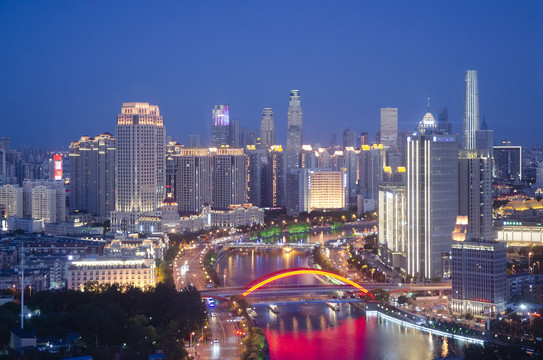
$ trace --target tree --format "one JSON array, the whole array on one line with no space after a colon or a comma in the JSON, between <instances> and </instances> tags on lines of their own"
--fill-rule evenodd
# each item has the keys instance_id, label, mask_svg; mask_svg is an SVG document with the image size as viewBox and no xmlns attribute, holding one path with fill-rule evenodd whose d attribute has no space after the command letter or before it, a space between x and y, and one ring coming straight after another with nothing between
<instances>
[{"instance_id":1,"label":"tree","mask_svg":"<svg viewBox=\"0 0 543 360\"><path fill-rule=\"evenodd\" d=\"M385 290L380 288L376 288L370 292L374 297L374 299L375 301L386 302L388 301L390 297L390 293L389 292Z\"/></svg>"}]
</instances>

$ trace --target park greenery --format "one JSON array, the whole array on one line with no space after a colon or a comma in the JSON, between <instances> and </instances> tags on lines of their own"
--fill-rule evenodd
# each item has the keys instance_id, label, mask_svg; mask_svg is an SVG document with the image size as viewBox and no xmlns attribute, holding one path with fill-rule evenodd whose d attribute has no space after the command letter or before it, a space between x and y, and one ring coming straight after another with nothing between
<instances>
[{"instance_id":1,"label":"park greenery","mask_svg":"<svg viewBox=\"0 0 543 360\"><path fill-rule=\"evenodd\" d=\"M202 264L204 268L206 275L206 280L216 286L220 286L220 278L214 266L218 256L216 252L212 249L209 249L202 260Z\"/></svg>"},{"instance_id":2,"label":"park greenery","mask_svg":"<svg viewBox=\"0 0 543 360\"><path fill-rule=\"evenodd\" d=\"M164 352L167 359L181 359L187 355L184 346L184 342L192 331L201 331L206 321L205 305L202 303L199 292L193 287L188 287L178 292L172 284L160 283L153 287L142 289L130 286L108 285L98 285L90 283L83 292L71 290L37 292L28 301L29 307L39 311L39 315L25 321L25 328L34 331L38 337L54 337L65 339L71 334L76 334L77 341L71 347L71 356L91 355L96 359L147 359L149 355L158 352ZM65 353L52 354L45 352L36 354L36 359L44 359L65 358ZM5 314L3 305L0 309L0 317ZM4 331L1 340L6 341Z\"/></svg>"}]
</instances>

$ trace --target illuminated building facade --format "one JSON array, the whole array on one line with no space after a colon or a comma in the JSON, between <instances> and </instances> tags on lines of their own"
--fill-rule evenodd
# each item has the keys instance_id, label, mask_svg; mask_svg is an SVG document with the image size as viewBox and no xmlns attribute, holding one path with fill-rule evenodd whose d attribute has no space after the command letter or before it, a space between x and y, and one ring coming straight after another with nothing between
<instances>
[{"instance_id":1,"label":"illuminated building facade","mask_svg":"<svg viewBox=\"0 0 543 360\"><path fill-rule=\"evenodd\" d=\"M452 293L451 308L454 313L461 314L469 313L476 316L489 317L495 317L505 309L507 289L506 282L506 250L505 243L500 241L486 241L470 240L468 220L466 216L459 216L453 234L452 251L451 255L452 261Z\"/></svg>"},{"instance_id":2,"label":"illuminated building facade","mask_svg":"<svg viewBox=\"0 0 543 360\"><path fill-rule=\"evenodd\" d=\"M73 261L70 265L68 269L67 281L69 290L84 290L85 284L91 282L97 285L111 284L130 285L140 288L144 288L148 286L155 286L156 281L155 264L155 259L125 259L121 258L117 259L106 258L102 259L98 259Z\"/></svg>"},{"instance_id":3,"label":"illuminated building facade","mask_svg":"<svg viewBox=\"0 0 543 360\"><path fill-rule=\"evenodd\" d=\"M477 70L467 70L465 77L464 100L463 123L463 129L462 148L468 150L476 150L476 131L479 130L479 100L478 87Z\"/></svg>"},{"instance_id":4,"label":"illuminated building facade","mask_svg":"<svg viewBox=\"0 0 543 360\"><path fill-rule=\"evenodd\" d=\"M158 106L145 103L133 102L135 103L124 103L117 119L116 134L117 141L116 164L116 203L115 210L111 215L112 230L119 232L135 232L135 221L142 215L160 210L165 194L165 127Z\"/></svg>"},{"instance_id":5,"label":"illuminated building facade","mask_svg":"<svg viewBox=\"0 0 543 360\"><path fill-rule=\"evenodd\" d=\"M458 211L458 145L455 135L439 134L437 124L433 116L428 112L420 123L418 130L415 134L407 139L407 274L421 278L446 277L448 272L446 261L449 257L451 246L451 236Z\"/></svg>"},{"instance_id":6,"label":"illuminated building facade","mask_svg":"<svg viewBox=\"0 0 543 360\"><path fill-rule=\"evenodd\" d=\"M230 145L230 128L229 109L229 105L216 105L212 111L212 146L217 147L228 145Z\"/></svg>"},{"instance_id":7,"label":"illuminated building facade","mask_svg":"<svg viewBox=\"0 0 543 360\"><path fill-rule=\"evenodd\" d=\"M274 145L270 147L268 154L267 179L267 205L271 207L282 207L286 205L285 199L286 191L286 164L285 153L284 153L281 145Z\"/></svg>"},{"instance_id":8,"label":"illuminated building facade","mask_svg":"<svg viewBox=\"0 0 543 360\"><path fill-rule=\"evenodd\" d=\"M72 213L77 212L86 212L103 220L109 217L110 213L115 210L115 173L116 151L116 140L110 133L105 133L93 138L86 136L81 137L79 141L71 142L69 150L69 155L71 167L70 174L70 210Z\"/></svg>"},{"instance_id":9,"label":"illuminated building facade","mask_svg":"<svg viewBox=\"0 0 543 360\"><path fill-rule=\"evenodd\" d=\"M345 195L345 171L332 171L315 169L308 171L308 181L306 190L309 194L309 211L318 210L342 210L346 208Z\"/></svg>"},{"instance_id":10,"label":"illuminated building facade","mask_svg":"<svg viewBox=\"0 0 543 360\"><path fill-rule=\"evenodd\" d=\"M303 168L316 168L317 166L317 158L316 153L313 149L311 145L302 145L300 155L300 167Z\"/></svg>"},{"instance_id":11,"label":"illuminated building facade","mask_svg":"<svg viewBox=\"0 0 543 360\"><path fill-rule=\"evenodd\" d=\"M407 253L407 205L406 186L402 183L388 183L379 185L378 216L379 236L378 240L379 246L379 257L386 265L393 269L399 269L407 274L406 251Z\"/></svg>"},{"instance_id":12,"label":"illuminated building facade","mask_svg":"<svg viewBox=\"0 0 543 360\"><path fill-rule=\"evenodd\" d=\"M0 186L0 206L5 206L5 217L12 216L23 218L23 188L16 185L7 184L7 185Z\"/></svg>"},{"instance_id":13,"label":"illuminated building facade","mask_svg":"<svg viewBox=\"0 0 543 360\"><path fill-rule=\"evenodd\" d=\"M247 156L241 148L212 148L213 168L212 180L213 182L212 197L212 208L220 210L227 209L230 205L243 204L247 203L247 183L248 174L247 167Z\"/></svg>"},{"instance_id":14,"label":"illuminated building facade","mask_svg":"<svg viewBox=\"0 0 543 360\"><path fill-rule=\"evenodd\" d=\"M264 108L262 114L260 126L260 134L261 144L266 147L271 146L275 144L275 130L274 117L273 112L271 108Z\"/></svg>"},{"instance_id":15,"label":"illuminated building facade","mask_svg":"<svg viewBox=\"0 0 543 360\"><path fill-rule=\"evenodd\" d=\"M212 200L212 152L207 148L187 148L180 148L177 158L176 195L176 199L179 206L179 210L192 213L200 213L204 204L211 204Z\"/></svg>"},{"instance_id":16,"label":"illuminated building facade","mask_svg":"<svg viewBox=\"0 0 543 360\"><path fill-rule=\"evenodd\" d=\"M380 108L380 141L383 145L385 149L389 150L396 151L398 147L398 108Z\"/></svg>"},{"instance_id":17,"label":"illuminated building facade","mask_svg":"<svg viewBox=\"0 0 543 360\"><path fill-rule=\"evenodd\" d=\"M288 169L299 167L299 155L302 144L303 122L303 115L299 90L291 90L287 118L287 143L286 147L287 165Z\"/></svg>"},{"instance_id":18,"label":"illuminated building facade","mask_svg":"<svg viewBox=\"0 0 543 360\"><path fill-rule=\"evenodd\" d=\"M495 175L499 180L512 181L516 179L522 180L522 146L516 146L510 145L507 141L502 143L502 145L496 146L493 147L494 155L494 159Z\"/></svg>"}]
</instances>

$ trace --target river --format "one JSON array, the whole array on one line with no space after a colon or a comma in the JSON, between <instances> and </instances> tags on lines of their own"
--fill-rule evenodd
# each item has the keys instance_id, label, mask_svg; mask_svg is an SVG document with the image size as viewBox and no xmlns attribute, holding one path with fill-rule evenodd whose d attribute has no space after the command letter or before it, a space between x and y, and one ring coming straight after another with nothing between
<instances>
[{"instance_id":1,"label":"river","mask_svg":"<svg viewBox=\"0 0 543 360\"><path fill-rule=\"evenodd\" d=\"M375 316L365 316L363 311L349 304L341 304L339 312L333 311L324 304L290 304L279 306L279 313L275 314L263 305L254 305L258 314L257 323L265 330L270 346L270 352L272 360L323 359L382 359L431 360L438 356L461 356L464 343L419 332ZM310 255L303 251L295 250L289 253L284 253L280 250L253 250L245 252L228 253L220 259L217 268L220 277L226 279L226 286L241 286L269 273L282 269L308 266ZM317 280L311 274L279 280L289 284L315 284ZM330 232L311 235L308 240L312 242L326 240L343 236L343 232Z\"/></svg>"}]
</instances>

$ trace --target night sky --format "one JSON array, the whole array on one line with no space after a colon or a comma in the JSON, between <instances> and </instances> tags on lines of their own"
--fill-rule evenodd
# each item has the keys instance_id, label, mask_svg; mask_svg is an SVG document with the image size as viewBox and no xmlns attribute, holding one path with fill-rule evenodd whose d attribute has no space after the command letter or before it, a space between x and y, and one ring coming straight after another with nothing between
<instances>
[{"instance_id":1,"label":"night sky","mask_svg":"<svg viewBox=\"0 0 543 360\"><path fill-rule=\"evenodd\" d=\"M66 151L70 143L84 135L94 136L106 131L114 133L116 118L123 102L141 101L159 105L169 135L184 144L189 133L208 136L213 104L230 104L231 119L238 119L241 125L258 131L262 108L273 107L278 142L284 143L286 136L286 115L290 89L300 89L304 114L304 142L329 145L332 132L339 138L346 127L356 132L368 131L372 140L379 127L379 107L399 107L399 130L412 130L426 111L426 98L431 97L431 111L436 117L440 109L447 105L455 133L461 130L464 77L466 69L478 69L481 119L485 113L489 128L494 129L496 141L506 138L520 145L540 145L543 124L543 1L424 1L223 1L12 1L2 0L0 4L0 136L11 136L13 146L32 145Z\"/></svg>"}]
</instances>

